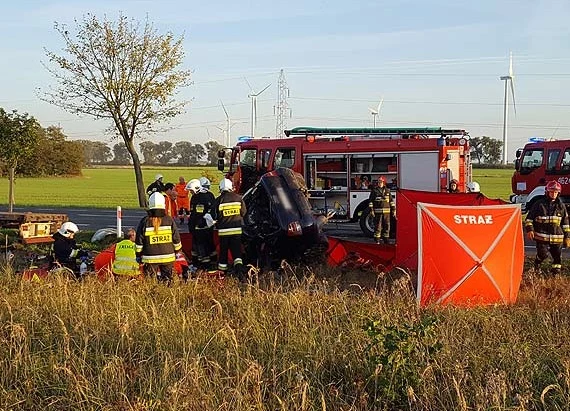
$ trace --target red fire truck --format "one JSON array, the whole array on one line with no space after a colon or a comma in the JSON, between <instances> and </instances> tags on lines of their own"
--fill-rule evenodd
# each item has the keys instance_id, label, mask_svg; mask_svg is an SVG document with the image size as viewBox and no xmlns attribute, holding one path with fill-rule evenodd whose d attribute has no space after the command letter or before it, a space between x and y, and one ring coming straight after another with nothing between
<instances>
[{"instance_id":1,"label":"red fire truck","mask_svg":"<svg viewBox=\"0 0 570 411\"><path fill-rule=\"evenodd\" d=\"M551 180L557 180L562 186L561 198L566 203L570 203L570 140L549 140L538 138L533 138L524 147L516 151L515 171L512 177L512 189L513 193L510 197L512 203L521 204L523 212L530 210L535 201L544 196L546 183Z\"/></svg>"},{"instance_id":2,"label":"red fire truck","mask_svg":"<svg viewBox=\"0 0 570 411\"><path fill-rule=\"evenodd\" d=\"M324 128L298 127L284 132L288 138L278 139L257 139L241 138L231 152L229 169L227 176L233 180L236 190L243 193L253 186L262 174L280 167L287 167L301 174L305 179L314 213L325 213L335 210L334 221L359 222L364 233L370 237L374 233L368 207L369 185L383 175L391 189L402 188L436 192L447 192L451 179L457 179L460 190L464 192L467 183L471 182L471 165L469 149L468 134L465 130L436 128ZM224 171L224 152L220 152L218 168Z\"/></svg>"}]
</instances>

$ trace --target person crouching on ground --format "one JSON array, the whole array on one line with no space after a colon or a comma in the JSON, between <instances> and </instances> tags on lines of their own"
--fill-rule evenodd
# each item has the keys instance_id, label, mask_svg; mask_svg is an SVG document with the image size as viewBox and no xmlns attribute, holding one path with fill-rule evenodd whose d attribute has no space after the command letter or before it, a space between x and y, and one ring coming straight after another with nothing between
<instances>
[{"instance_id":1,"label":"person crouching on ground","mask_svg":"<svg viewBox=\"0 0 570 411\"><path fill-rule=\"evenodd\" d=\"M546 188L546 197L535 203L528 213L525 222L525 227L528 239L536 241L536 255L534 263L534 269L538 271L542 263L547 258L549 251L553 261L551 268L552 275L560 274L561 270L561 255L563 244L567 247L570 246L570 226L569 219L566 207L559 197L561 186L557 181L553 180L547 183Z\"/></svg>"},{"instance_id":2,"label":"person crouching on ground","mask_svg":"<svg viewBox=\"0 0 570 411\"><path fill-rule=\"evenodd\" d=\"M149 199L149 206L148 215L142 218L137 229L135 242L136 246L137 259L144 264L143 269L145 276L156 276L159 281L170 285L172 280L173 265L176 258L175 253L182 248L179 231L173 218L165 213L165 199L163 195L159 193L153 193Z\"/></svg>"},{"instance_id":3,"label":"person crouching on ground","mask_svg":"<svg viewBox=\"0 0 570 411\"><path fill-rule=\"evenodd\" d=\"M78 269L76 261L76 258L80 256L80 246L78 246L74 237L79 230L76 224L72 222L66 222L61 225L58 231L53 234L54 243L53 247L55 263L57 263L70 269L78 276Z\"/></svg>"},{"instance_id":4,"label":"person crouching on ground","mask_svg":"<svg viewBox=\"0 0 570 411\"><path fill-rule=\"evenodd\" d=\"M114 259L112 267L112 272L116 279L122 278L131 279L138 278L141 274L140 265L137 261L136 254L136 246L135 242L136 236L136 231L131 227L127 232L126 238L115 245L114 252Z\"/></svg>"}]
</instances>

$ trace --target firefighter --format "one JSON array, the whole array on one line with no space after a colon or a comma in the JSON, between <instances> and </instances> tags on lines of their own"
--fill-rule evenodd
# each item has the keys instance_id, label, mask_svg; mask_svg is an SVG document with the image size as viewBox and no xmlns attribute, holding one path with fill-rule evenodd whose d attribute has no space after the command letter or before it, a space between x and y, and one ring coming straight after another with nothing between
<instances>
[{"instance_id":1,"label":"firefighter","mask_svg":"<svg viewBox=\"0 0 570 411\"><path fill-rule=\"evenodd\" d=\"M53 249L55 262L61 265L70 268L78 277L78 270L76 258L86 254L85 252L80 251L80 247L74 238L75 234L79 231L78 226L72 222L64 222L61 226L52 236L54 240Z\"/></svg>"},{"instance_id":2,"label":"firefighter","mask_svg":"<svg viewBox=\"0 0 570 411\"><path fill-rule=\"evenodd\" d=\"M528 213L525 222L525 228L529 239L536 241L536 256L534 262L534 268L538 271L542 263L547 257L549 252L553 260L551 271L555 275L561 273L561 253L563 245L570 248L570 223L566 207L559 197L561 186L557 181L553 180L547 183L546 188L546 197L539 200L531 209Z\"/></svg>"},{"instance_id":3,"label":"firefighter","mask_svg":"<svg viewBox=\"0 0 570 411\"><path fill-rule=\"evenodd\" d=\"M186 189L187 184L183 176L179 176L179 182L175 186L175 190L177 194L176 203L178 211L178 215L180 224L183 224L189 215L189 193Z\"/></svg>"},{"instance_id":4,"label":"firefighter","mask_svg":"<svg viewBox=\"0 0 570 411\"><path fill-rule=\"evenodd\" d=\"M379 176L377 184L372 186L369 201L370 213L373 217L374 227L374 240L378 245L382 242L387 244L388 242L390 231L390 220L392 215L395 215L395 204L391 198L390 191L386 185L386 180L384 176Z\"/></svg>"},{"instance_id":5,"label":"firefighter","mask_svg":"<svg viewBox=\"0 0 570 411\"><path fill-rule=\"evenodd\" d=\"M218 270L225 273L228 269L228 252L232 253L234 272L240 281L245 281L245 275L242 258L241 241L243 219L247 210L242 198L239 194L233 192L233 184L231 180L225 178L219 183L220 195L215 201L213 206L211 216L206 214L205 219L210 220L215 220L218 232L220 247L220 252L218 262Z\"/></svg>"},{"instance_id":6,"label":"firefighter","mask_svg":"<svg viewBox=\"0 0 570 411\"><path fill-rule=\"evenodd\" d=\"M459 193L460 191L458 185L458 180L454 179L453 178L450 182L448 190L449 193Z\"/></svg>"},{"instance_id":7,"label":"firefighter","mask_svg":"<svg viewBox=\"0 0 570 411\"><path fill-rule=\"evenodd\" d=\"M195 191L191 198L190 207L189 230L197 241L193 242L192 255L193 265L200 269L208 270L216 257L216 251L214 241L212 224L208 224L205 218L206 213L210 215L215 201L215 196L210 190L211 183L207 177L202 177L196 181L195 187L191 187L191 191Z\"/></svg>"},{"instance_id":8,"label":"firefighter","mask_svg":"<svg viewBox=\"0 0 570 411\"><path fill-rule=\"evenodd\" d=\"M179 231L173 218L165 213L165 197L160 193L153 193L149 199L149 206L148 215L142 218L138 226L135 240L137 257L138 262L144 263L143 271L146 276L156 276L159 281L170 285L172 278L172 274L175 258L175 253L182 248Z\"/></svg>"},{"instance_id":9,"label":"firefighter","mask_svg":"<svg viewBox=\"0 0 570 411\"><path fill-rule=\"evenodd\" d=\"M470 193L480 193L480 184L474 181L467 184L467 192Z\"/></svg>"},{"instance_id":10,"label":"firefighter","mask_svg":"<svg viewBox=\"0 0 570 411\"><path fill-rule=\"evenodd\" d=\"M152 195L155 191L156 192L162 193L164 191L163 176L162 174L156 174L155 177L155 181L148 186L146 190L148 196Z\"/></svg>"}]
</instances>

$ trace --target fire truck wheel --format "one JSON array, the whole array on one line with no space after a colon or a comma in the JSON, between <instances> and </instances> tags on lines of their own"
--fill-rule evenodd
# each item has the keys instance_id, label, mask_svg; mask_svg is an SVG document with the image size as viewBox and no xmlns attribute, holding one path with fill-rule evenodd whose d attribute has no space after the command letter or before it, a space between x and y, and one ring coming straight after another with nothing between
<instances>
[{"instance_id":1,"label":"fire truck wheel","mask_svg":"<svg viewBox=\"0 0 570 411\"><path fill-rule=\"evenodd\" d=\"M370 209L371 208L367 207L362 211L362 213L359 220L360 227L366 237L372 238L374 234L374 229L373 218L370 213Z\"/></svg>"}]
</instances>

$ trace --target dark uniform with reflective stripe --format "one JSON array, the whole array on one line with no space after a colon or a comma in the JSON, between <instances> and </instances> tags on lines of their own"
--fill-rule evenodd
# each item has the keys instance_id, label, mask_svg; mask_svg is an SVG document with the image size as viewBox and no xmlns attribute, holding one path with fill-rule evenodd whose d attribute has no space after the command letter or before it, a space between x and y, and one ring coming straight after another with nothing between
<instances>
[{"instance_id":1,"label":"dark uniform with reflective stripe","mask_svg":"<svg viewBox=\"0 0 570 411\"><path fill-rule=\"evenodd\" d=\"M243 219L247 210L241 196L232 192L224 191L216 200L212 209L212 217L217 221L216 226L217 226L220 245L220 253L218 261L218 270L227 271L228 267L228 249L232 254L234 267L238 276L241 280L243 265L241 247L241 239Z\"/></svg>"},{"instance_id":2,"label":"dark uniform with reflective stripe","mask_svg":"<svg viewBox=\"0 0 570 411\"><path fill-rule=\"evenodd\" d=\"M570 237L570 226L569 219L566 207L558 197L554 200L547 197L537 202L528 213L525 222L525 228L527 232L534 231L534 239L536 242L537 252L534 264L536 269L540 268L541 263L547 258L549 251L553 259L552 270L554 274L560 273L561 269L561 253L564 240Z\"/></svg>"},{"instance_id":3,"label":"dark uniform with reflective stripe","mask_svg":"<svg viewBox=\"0 0 570 411\"><path fill-rule=\"evenodd\" d=\"M195 194L191 197L190 204L189 231L192 235L192 263L198 267L208 269L212 259L216 258L216 252L213 237L213 227L207 227L204 217L206 213L212 214L212 208L216 200L213 193L208 192L200 192Z\"/></svg>"},{"instance_id":4,"label":"dark uniform with reflective stripe","mask_svg":"<svg viewBox=\"0 0 570 411\"><path fill-rule=\"evenodd\" d=\"M135 239L137 256L141 256L144 264L144 269L145 275L156 275L160 268L160 276L158 279L162 281L170 282L172 278L173 265L176 258L174 253L182 248L180 235L175 222L171 216L167 215L162 217L161 223L157 233L152 225L151 217L147 216L142 219L137 228L136 241Z\"/></svg>"},{"instance_id":5,"label":"dark uniform with reflective stripe","mask_svg":"<svg viewBox=\"0 0 570 411\"><path fill-rule=\"evenodd\" d=\"M390 218L393 213L394 215L395 205L391 198L390 189L384 185L382 188L376 185L371 190L369 198L369 206L374 213L374 239L379 243L381 238L387 243L390 231Z\"/></svg>"}]
</instances>

